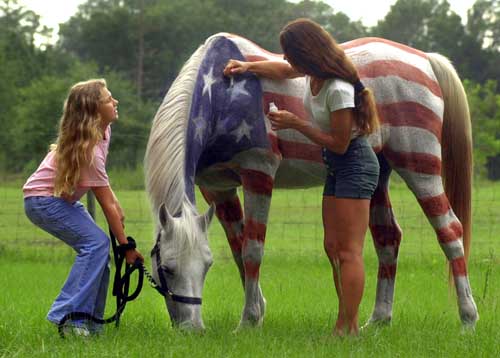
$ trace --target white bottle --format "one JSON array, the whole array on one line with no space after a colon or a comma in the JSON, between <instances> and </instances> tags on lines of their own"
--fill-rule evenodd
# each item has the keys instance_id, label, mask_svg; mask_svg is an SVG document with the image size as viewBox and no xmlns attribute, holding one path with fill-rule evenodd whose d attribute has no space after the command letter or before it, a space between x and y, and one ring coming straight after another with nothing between
<instances>
[{"instance_id":1,"label":"white bottle","mask_svg":"<svg viewBox=\"0 0 500 358\"><path fill-rule=\"evenodd\" d=\"M272 112L276 112L278 111L278 107L276 106L274 102L270 102L269 105L269 110L270 114Z\"/></svg>"}]
</instances>

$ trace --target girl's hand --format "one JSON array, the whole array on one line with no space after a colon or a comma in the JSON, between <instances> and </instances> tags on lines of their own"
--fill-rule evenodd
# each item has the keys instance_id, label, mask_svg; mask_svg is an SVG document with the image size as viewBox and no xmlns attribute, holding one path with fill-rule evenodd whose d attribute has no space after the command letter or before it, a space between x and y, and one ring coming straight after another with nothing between
<instances>
[{"instance_id":1,"label":"girl's hand","mask_svg":"<svg viewBox=\"0 0 500 358\"><path fill-rule=\"evenodd\" d=\"M232 76L236 74L241 74L247 71L249 66L249 63L232 59L227 62L225 69L224 67L223 74L226 76Z\"/></svg>"},{"instance_id":2,"label":"girl's hand","mask_svg":"<svg viewBox=\"0 0 500 358\"><path fill-rule=\"evenodd\" d=\"M271 126L273 130L292 129L297 129L304 121L294 114L288 111L284 110L277 110L279 111L269 112L267 115L271 123Z\"/></svg>"},{"instance_id":3,"label":"girl's hand","mask_svg":"<svg viewBox=\"0 0 500 358\"><path fill-rule=\"evenodd\" d=\"M143 264L144 260L144 259L141 253L136 249L130 249L132 250L127 250L125 253L125 257L127 264L131 264L130 265L134 264L136 260L140 260Z\"/></svg>"}]
</instances>

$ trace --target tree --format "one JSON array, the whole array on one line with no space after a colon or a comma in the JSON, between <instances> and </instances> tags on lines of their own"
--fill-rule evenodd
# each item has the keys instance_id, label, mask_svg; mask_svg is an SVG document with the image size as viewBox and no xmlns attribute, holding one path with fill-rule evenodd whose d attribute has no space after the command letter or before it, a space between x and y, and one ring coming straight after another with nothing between
<instances>
[{"instance_id":1,"label":"tree","mask_svg":"<svg viewBox=\"0 0 500 358\"><path fill-rule=\"evenodd\" d=\"M465 81L464 83L468 97L471 112L474 149L475 173L481 176L485 174L487 169L486 164L494 158L500 156L500 95L496 93L496 89L497 85L496 81L490 80L483 85L478 84L470 81Z\"/></svg>"},{"instance_id":2,"label":"tree","mask_svg":"<svg viewBox=\"0 0 500 358\"><path fill-rule=\"evenodd\" d=\"M284 0L183 0L171 1L149 0L88 0L69 21L61 26L59 47L65 51L75 55L83 61L94 60L102 72L106 67L119 72L136 84L136 92L143 98L158 100L164 95L183 64L200 44L210 36L218 32L229 32L241 35L250 39L265 49L276 52L281 52L278 39L279 30L289 21L300 16L310 17L326 27L341 42L363 35L365 30L360 23L351 23L346 15L339 13L335 14L332 8L321 2L306 0L298 4L289 3Z\"/></svg>"},{"instance_id":3,"label":"tree","mask_svg":"<svg viewBox=\"0 0 500 358\"><path fill-rule=\"evenodd\" d=\"M371 31L373 35L385 38L417 48L421 49L425 47L428 30L428 21L433 15L433 10L438 4L438 0L398 0L395 4L391 6L390 10L383 20L379 21L375 27Z\"/></svg>"},{"instance_id":4,"label":"tree","mask_svg":"<svg viewBox=\"0 0 500 358\"><path fill-rule=\"evenodd\" d=\"M0 134L0 170L8 170L7 163L14 139L9 134L12 128L17 124L13 120L13 111L21 103L18 92L20 88L28 85L32 80L48 69L42 65L48 63L46 54L38 50L34 45L34 39L36 35L43 36L47 34L47 29L40 26L39 15L18 5L17 0L0 0L0 104L0 125L1 129Z\"/></svg>"}]
</instances>

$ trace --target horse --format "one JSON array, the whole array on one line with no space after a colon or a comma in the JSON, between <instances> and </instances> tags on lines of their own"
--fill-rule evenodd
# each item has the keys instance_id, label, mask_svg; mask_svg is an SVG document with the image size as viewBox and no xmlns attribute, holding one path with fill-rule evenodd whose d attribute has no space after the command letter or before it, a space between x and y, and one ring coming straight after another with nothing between
<instances>
[{"instance_id":1,"label":"horse","mask_svg":"<svg viewBox=\"0 0 500 358\"><path fill-rule=\"evenodd\" d=\"M207 233L214 212L223 227L242 281L245 300L238 328L260 326L264 319L266 303L259 281L260 267L263 255L268 216L273 188L301 188L322 185L326 174L319 147L294 130L273 131L266 117L270 103L310 120L312 116L303 108L304 79L270 80L247 73L230 78L223 76L223 69L230 58L251 61L268 59L284 61L282 56L265 50L249 40L235 34L219 33L208 38L190 57L169 89L153 120L145 156L145 182L155 224L155 244L152 254L153 277L169 287L171 294L166 296L166 304L173 326L189 330L202 330L201 299L205 276L212 262ZM340 44L358 69L362 82L374 92L381 121L381 129L367 138L377 154L380 165L380 178L371 202L369 226L379 261L375 305L367 324L391 322L398 254L402 233L392 209L389 194L389 178L393 169L401 176L415 196L436 233L439 244L449 263L456 291L460 318L464 326L473 328L479 316L468 279L466 262L471 234L471 182L472 148L470 115L466 96L459 77L448 59L436 53L428 53L381 38L363 38ZM196 184L211 208L204 214L198 213L195 200ZM241 185L244 203L243 209L236 191Z\"/></svg>"}]
</instances>

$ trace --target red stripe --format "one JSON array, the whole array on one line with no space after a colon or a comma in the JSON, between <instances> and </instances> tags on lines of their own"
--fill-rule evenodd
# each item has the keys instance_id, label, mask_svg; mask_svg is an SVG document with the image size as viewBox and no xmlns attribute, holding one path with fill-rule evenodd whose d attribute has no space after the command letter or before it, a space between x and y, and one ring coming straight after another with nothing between
<instances>
[{"instance_id":1,"label":"red stripe","mask_svg":"<svg viewBox=\"0 0 500 358\"><path fill-rule=\"evenodd\" d=\"M427 59L427 54L421 51L402 44L385 39L374 37L369 37L363 38L353 40L339 45L345 50L350 49L367 44L372 43L383 43L397 48L404 51L421 57Z\"/></svg>"},{"instance_id":2,"label":"red stripe","mask_svg":"<svg viewBox=\"0 0 500 358\"><path fill-rule=\"evenodd\" d=\"M270 92L263 92L263 109L265 114L267 115L269 108L269 103L273 101L280 110L286 110L296 115L300 118L304 120L311 121L312 119L307 113L304 107L302 98Z\"/></svg>"},{"instance_id":3,"label":"red stripe","mask_svg":"<svg viewBox=\"0 0 500 358\"><path fill-rule=\"evenodd\" d=\"M452 260L451 259L451 264L453 275L454 277L461 276L465 276L467 275L467 271L466 266L465 259L463 256Z\"/></svg>"},{"instance_id":4,"label":"red stripe","mask_svg":"<svg viewBox=\"0 0 500 358\"><path fill-rule=\"evenodd\" d=\"M320 146L313 144L302 143L283 140L280 139L278 145L279 143L279 149L284 159L296 159L303 160L320 163L323 163L322 156L322 150Z\"/></svg>"},{"instance_id":5,"label":"red stripe","mask_svg":"<svg viewBox=\"0 0 500 358\"><path fill-rule=\"evenodd\" d=\"M247 243L249 239L250 240L256 240L262 243L266 242L265 241L266 229L266 224L263 224L256 221L250 218L245 220L244 233L245 243Z\"/></svg>"},{"instance_id":6,"label":"red stripe","mask_svg":"<svg viewBox=\"0 0 500 358\"><path fill-rule=\"evenodd\" d=\"M392 265L382 264L379 267L378 274L378 278L383 279L394 279L396 275L397 266L396 264Z\"/></svg>"},{"instance_id":7,"label":"red stripe","mask_svg":"<svg viewBox=\"0 0 500 358\"><path fill-rule=\"evenodd\" d=\"M243 237L240 235L236 235L238 236L228 236L228 242L233 252L241 253L242 249L242 247Z\"/></svg>"},{"instance_id":8,"label":"red stripe","mask_svg":"<svg viewBox=\"0 0 500 358\"><path fill-rule=\"evenodd\" d=\"M442 130L442 119L439 117L432 111L426 107L416 102L396 102L398 103L382 104L376 106L382 123L395 127L407 126L425 129L434 134L440 143Z\"/></svg>"},{"instance_id":9,"label":"red stripe","mask_svg":"<svg viewBox=\"0 0 500 358\"><path fill-rule=\"evenodd\" d=\"M253 261L245 261L244 263L245 273L245 277L256 279L259 277L260 265L260 264L252 262Z\"/></svg>"},{"instance_id":10,"label":"red stripe","mask_svg":"<svg viewBox=\"0 0 500 358\"><path fill-rule=\"evenodd\" d=\"M243 217L242 209L240 203L239 198L234 200L228 201L217 204L216 209L216 214L219 219L229 223L234 222L240 221Z\"/></svg>"},{"instance_id":11,"label":"red stripe","mask_svg":"<svg viewBox=\"0 0 500 358\"><path fill-rule=\"evenodd\" d=\"M443 193L437 196L422 198L417 198L421 206L427 217L434 217L441 216L447 214L450 209L450 205L445 193Z\"/></svg>"},{"instance_id":12,"label":"red stripe","mask_svg":"<svg viewBox=\"0 0 500 358\"><path fill-rule=\"evenodd\" d=\"M385 146L382 151L384 155L391 163L391 167L395 167L407 169L417 173L436 175L441 175L441 160L437 157L433 155L425 153L405 152L396 152Z\"/></svg>"},{"instance_id":13,"label":"red stripe","mask_svg":"<svg viewBox=\"0 0 500 358\"><path fill-rule=\"evenodd\" d=\"M442 94L441 90L437 82L421 70L414 66L397 60L377 60L358 68L361 79L366 77L371 78L391 76L396 76L408 81L414 82L426 87L435 95L441 98Z\"/></svg>"},{"instance_id":14,"label":"red stripe","mask_svg":"<svg viewBox=\"0 0 500 358\"><path fill-rule=\"evenodd\" d=\"M272 177L265 173L256 170L248 169L240 169L240 175L242 180L242 184L244 189L256 194L267 195L271 196L274 182Z\"/></svg>"},{"instance_id":15,"label":"red stripe","mask_svg":"<svg viewBox=\"0 0 500 358\"><path fill-rule=\"evenodd\" d=\"M268 134L268 138L270 143L272 152L275 154L280 156L280 159L282 159L282 155L279 149L279 141L277 135L274 133L276 132L269 132Z\"/></svg>"},{"instance_id":16,"label":"red stripe","mask_svg":"<svg viewBox=\"0 0 500 358\"><path fill-rule=\"evenodd\" d=\"M387 246L394 246L396 251L396 256L401 240L402 236L402 232L398 226L373 225L370 225L370 229L373 239L375 246L379 248L383 248Z\"/></svg>"},{"instance_id":17,"label":"red stripe","mask_svg":"<svg viewBox=\"0 0 500 358\"><path fill-rule=\"evenodd\" d=\"M462 226L458 221L457 223L456 221L451 223L446 227L436 230L439 242L444 244L460 239L463 235L463 230Z\"/></svg>"},{"instance_id":18,"label":"red stripe","mask_svg":"<svg viewBox=\"0 0 500 358\"><path fill-rule=\"evenodd\" d=\"M386 208L390 208L392 207L390 201L389 195L387 190L381 189L378 187L375 191L372 197L370 202L371 206L381 206Z\"/></svg>"},{"instance_id":19,"label":"red stripe","mask_svg":"<svg viewBox=\"0 0 500 358\"><path fill-rule=\"evenodd\" d=\"M245 58L246 61L251 62L264 61L273 59L271 57L267 57L259 55L246 55Z\"/></svg>"}]
</instances>

